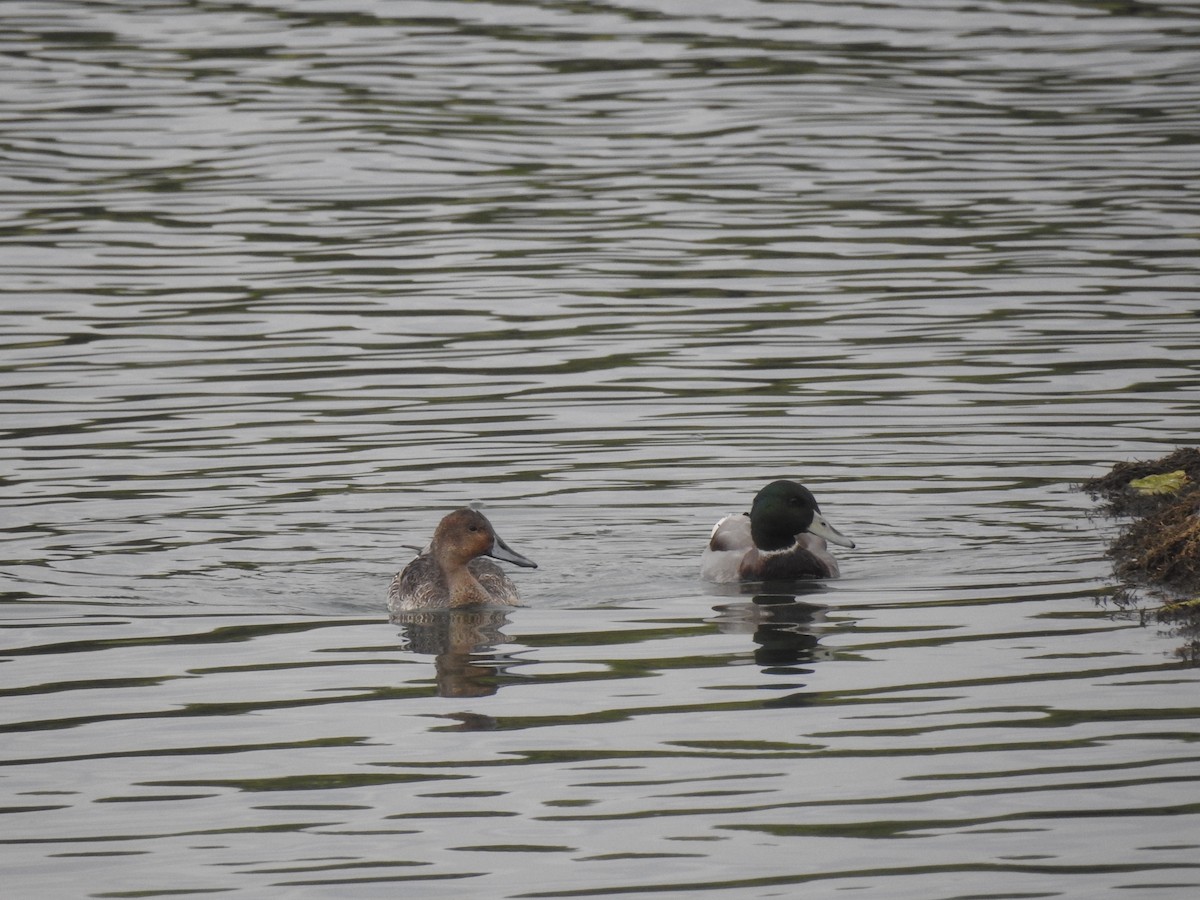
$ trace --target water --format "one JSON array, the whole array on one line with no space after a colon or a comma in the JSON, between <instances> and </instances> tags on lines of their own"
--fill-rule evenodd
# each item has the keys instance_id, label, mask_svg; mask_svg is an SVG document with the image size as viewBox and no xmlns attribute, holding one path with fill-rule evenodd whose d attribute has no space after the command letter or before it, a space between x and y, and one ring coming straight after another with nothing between
<instances>
[{"instance_id":1,"label":"water","mask_svg":"<svg viewBox=\"0 0 1200 900\"><path fill-rule=\"evenodd\" d=\"M4 788L0 855L10 896L528 897L857 895L876 898L1193 897L1197 887L1197 673L1176 659L1183 639L1113 609L1104 523L1072 485L1124 459L1157 457L1197 434L1199 15L1193 3L462 3L12 3L4 4L1 360ZM802 478L858 549L839 552L844 578L781 597L756 597L697 581L698 556L711 523L778 476ZM541 566L514 574L529 605L504 614L385 620L385 586L448 508L478 500L506 540Z\"/></svg>"}]
</instances>

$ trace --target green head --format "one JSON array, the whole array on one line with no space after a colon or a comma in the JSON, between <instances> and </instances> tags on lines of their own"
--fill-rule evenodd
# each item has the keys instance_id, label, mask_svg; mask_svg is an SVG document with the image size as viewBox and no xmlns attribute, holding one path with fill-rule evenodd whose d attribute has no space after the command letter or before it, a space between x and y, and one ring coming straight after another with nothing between
<instances>
[{"instance_id":1,"label":"green head","mask_svg":"<svg viewBox=\"0 0 1200 900\"><path fill-rule=\"evenodd\" d=\"M800 483L779 479L762 488L755 497L750 511L751 533L755 546L764 551L781 550L794 545L797 535L807 532L820 536L833 543L852 548L855 544L824 519L814 495Z\"/></svg>"}]
</instances>

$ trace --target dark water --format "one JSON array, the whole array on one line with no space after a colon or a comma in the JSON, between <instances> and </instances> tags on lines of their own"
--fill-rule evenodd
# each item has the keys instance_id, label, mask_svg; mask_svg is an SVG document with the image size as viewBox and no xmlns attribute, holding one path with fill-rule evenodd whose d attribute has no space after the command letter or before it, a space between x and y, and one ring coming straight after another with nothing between
<instances>
[{"instance_id":1,"label":"dark water","mask_svg":"<svg viewBox=\"0 0 1200 900\"><path fill-rule=\"evenodd\" d=\"M0 848L6 896L153 897L218 893L278 897L858 896L875 898L1192 897L1200 884L1197 673L1176 659L1182 639L1113 609L1104 542L1112 528L1071 485L1125 459L1159 456L1199 433L1200 7L1152 2L687 3L10 3L0 13L0 255L5 265L0 327L2 726ZM839 552L844 578L783 597L753 597L697 581L698 555L712 523L778 476L802 478L858 549ZM506 614L385 620L385 586L447 509L478 500L507 541L541 565L515 574L529 606Z\"/></svg>"}]
</instances>

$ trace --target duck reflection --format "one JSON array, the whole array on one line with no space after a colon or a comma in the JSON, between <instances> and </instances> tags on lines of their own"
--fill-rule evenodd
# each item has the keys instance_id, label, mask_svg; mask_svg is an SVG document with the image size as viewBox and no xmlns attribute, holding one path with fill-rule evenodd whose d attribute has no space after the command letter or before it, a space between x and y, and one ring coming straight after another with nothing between
<instances>
[{"instance_id":1,"label":"duck reflection","mask_svg":"<svg viewBox=\"0 0 1200 900\"><path fill-rule=\"evenodd\" d=\"M717 614L713 621L723 633L750 633L756 645L754 660L769 674L795 674L797 665L812 663L824 657L816 630L825 618L826 606L799 599L824 590L823 586L813 585L809 591L783 593L757 593L746 602L729 603L713 607Z\"/></svg>"},{"instance_id":2,"label":"duck reflection","mask_svg":"<svg viewBox=\"0 0 1200 900\"><path fill-rule=\"evenodd\" d=\"M496 646L509 640L502 630L508 623L507 611L503 609L475 608L449 609L398 610L391 617L392 622L403 626L411 652L434 655L438 695L446 697L478 697L494 694L498 690L500 677L513 662L495 651Z\"/></svg>"}]
</instances>

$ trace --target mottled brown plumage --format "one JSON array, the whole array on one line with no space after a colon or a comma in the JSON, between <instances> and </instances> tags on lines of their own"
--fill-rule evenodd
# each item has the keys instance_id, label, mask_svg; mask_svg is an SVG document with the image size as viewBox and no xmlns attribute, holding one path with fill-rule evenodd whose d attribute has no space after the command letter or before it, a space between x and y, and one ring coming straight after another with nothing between
<instances>
[{"instance_id":1,"label":"mottled brown plumage","mask_svg":"<svg viewBox=\"0 0 1200 900\"><path fill-rule=\"evenodd\" d=\"M517 588L499 566L482 556L488 556L526 567L537 568L534 562L512 550L499 537L486 517L476 510L464 508L450 513L439 524L429 545L393 579L388 592L388 608L392 611L434 608L455 608L490 605L521 605Z\"/></svg>"}]
</instances>

